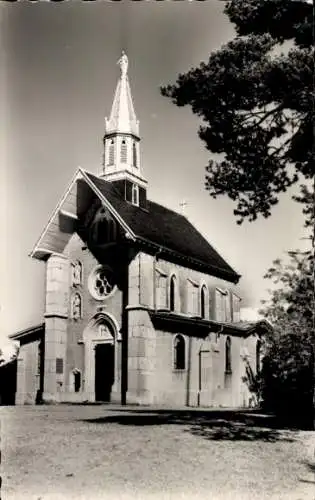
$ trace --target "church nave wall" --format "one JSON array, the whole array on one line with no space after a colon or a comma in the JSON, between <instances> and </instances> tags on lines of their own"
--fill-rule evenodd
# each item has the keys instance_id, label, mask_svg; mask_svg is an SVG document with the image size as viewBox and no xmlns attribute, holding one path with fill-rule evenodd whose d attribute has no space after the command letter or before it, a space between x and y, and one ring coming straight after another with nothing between
<instances>
[{"instance_id":1,"label":"church nave wall","mask_svg":"<svg viewBox=\"0 0 315 500\"><path fill-rule=\"evenodd\" d=\"M202 286L204 286L206 291L205 310L205 318L219 320L217 303L216 290L220 290L224 294L228 292L229 311L231 315L230 321L238 319L232 317L232 294L239 299L238 286L225 280L170 262L164 259L158 259L153 256L140 251L132 263L134 271L131 285L133 288L129 301L132 305L139 303L150 308L165 309L170 309L170 280L172 276L174 277L175 289L175 312L199 316L201 315L200 296ZM136 291L134 282L139 287Z\"/></svg>"}]
</instances>

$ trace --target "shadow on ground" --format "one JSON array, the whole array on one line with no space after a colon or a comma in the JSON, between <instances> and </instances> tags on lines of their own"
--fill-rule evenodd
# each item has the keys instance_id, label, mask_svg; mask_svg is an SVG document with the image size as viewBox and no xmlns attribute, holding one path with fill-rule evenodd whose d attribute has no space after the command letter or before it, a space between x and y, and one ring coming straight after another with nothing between
<instances>
[{"instance_id":1,"label":"shadow on ground","mask_svg":"<svg viewBox=\"0 0 315 500\"><path fill-rule=\"evenodd\" d=\"M204 411L172 410L149 410L125 409L113 414L98 418L83 420L86 422L98 424L117 424L131 426L181 425L186 426L185 430L196 436L211 440L229 440L250 441L261 440L267 442L286 441L291 442L295 440L291 431L276 428L276 423L273 418L269 416L231 410Z\"/></svg>"},{"instance_id":2,"label":"shadow on ground","mask_svg":"<svg viewBox=\"0 0 315 500\"><path fill-rule=\"evenodd\" d=\"M299 478L299 481L304 483L308 483L315 484L315 462L311 463L312 462L303 461L305 462L302 462L306 469L308 474L306 477Z\"/></svg>"}]
</instances>

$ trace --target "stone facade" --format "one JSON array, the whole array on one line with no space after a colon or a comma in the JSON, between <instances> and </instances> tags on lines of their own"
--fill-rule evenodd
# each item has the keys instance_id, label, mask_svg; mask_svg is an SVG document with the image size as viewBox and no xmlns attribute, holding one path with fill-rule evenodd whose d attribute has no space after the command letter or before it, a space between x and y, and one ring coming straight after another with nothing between
<instances>
[{"instance_id":1,"label":"stone facade","mask_svg":"<svg viewBox=\"0 0 315 500\"><path fill-rule=\"evenodd\" d=\"M19 351L17 367L17 383L15 403L18 404L34 404L36 400L36 395L39 388L38 358L38 352L39 340L21 345Z\"/></svg>"},{"instance_id":2,"label":"stone facade","mask_svg":"<svg viewBox=\"0 0 315 500\"><path fill-rule=\"evenodd\" d=\"M151 319L152 311L169 309L170 279L175 276L177 298L176 313L187 317L200 315L200 288L205 285L208 296L205 313L207 319L216 320L215 291L217 287L237 294L237 288L232 284L205 274L165 260L159 260L144 252L135 253L126 270L128 277L128 290L122 290L120 283L113 293L100 301L92 296L89 287L90 275L99 263L76 233L71 238L62 255L52 255L47 262L47 280L45 324L44 401L51 402L70 401L75 402L96 401L96 381L95 350L100 343L113 345L114 373L110 393L110 402L121 402L123 294L128 297L127 312L128 320L127 403L179 406L222 406L235 407L248 405L250 397L247 387L243 380L245 373L245 364L242 354L245 349L249 361L255 371L255 351L257 338L254 334L246 338L231 335L231 373L225 373L227 335L209 331L206 337L183 333L179 331L156 328ZM37 367L38 345L38 341L23 345L20 350L18 368L17 403L34 403L39 385ZM174 342L177 334L181 334L185 342L185 367L177 370L174 364ZM78 293L81 301L81 311L79 317L73 317L71 298ZM73 282L72 271L74 263L80 263L81 273L79 282ZM101 332L100 325L109 326L109 331Z\"/></svg>"},{"instance_id":3,"label":"stone facade","mask_svg":"<svg viewBox=\"0 0 315 500\"><path fill-rule=\"evenodd\" d=\"M120 339L122 308L122 292L117 285L115 292L103 300L96 300L89 291L89 279L93 271L99 263L78 235L74 234L65 249L64 254L68 262L67 331L67 343L65 357L65 386L62 396L63 401L94 401L94 384L93 359L95 345L105 340L99 337L98 326L104 322L109 321L113 330L113 340L115 347L115 374L111 400L119 400L120 394L120 358L121 354ZM79 294L81 298L81 318L74 318L71 314L71 299L75 294ZM80 284L74 284L71 280L71 263L80 262L82 271ZM75 392L73 372L79 372L81 376L81 386L79 391Z\"/></svg>"}]
</instances>

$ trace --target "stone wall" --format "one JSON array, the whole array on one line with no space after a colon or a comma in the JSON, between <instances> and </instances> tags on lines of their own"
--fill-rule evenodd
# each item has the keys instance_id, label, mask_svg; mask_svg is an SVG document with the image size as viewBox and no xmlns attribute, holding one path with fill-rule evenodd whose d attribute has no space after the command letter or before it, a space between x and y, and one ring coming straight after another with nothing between
<instances>
[{"instance_id":1,"label":"stone wall","mask_svg":"<svg viewBox=\"0 0 315 500\"><path fill-rule=\"evenodd\" d=\"M156 348L156 332L151 322L148 312L140 309L136 309L129 311L128 365L128 383L127 402L139 404L151 404L155 402L156 386L158 382L157 377L156 365L157 361Z\"/></svg>"},{"instance_id":2,"label":"stone wall","mask_svg":"<svg viewBox=\"0 0 315 500\"><path fill-rule=\"evenodd\" d=\"M150 308L169 308L168 295L169 278L174 274L177 283L179 303L178 312L196 315L200 314L199 301L198 297L193 295L199 294L202 284L206 285L209 292L209 303L207 307L206 316L215 319L215 288L227 289L231 292L238 294L238 286L225 280L220 279L192 269L169 262L163 259L159 259L155 260L153 256L141 252L137 255L133 264L140 276L138 282L140 290L138 297L135 289L131 294L129 304L139 303ZM134 275L133 279L137 279Z\"/></svg>"},{"instance_id":3,"label":"stone wall","mask_svg":"<svg viewBox=\"0 0 315 500\"><path fill-rule=\"evenodd\" d=\"M46 266L46 291L45 314L45 361L44 368L45 372L44 381L44 391L43 398L45 402L61 401L60 393L64 392L65 388L65 373L66 353L67 331L68 306L69 288L69 264L68 259L61 255L52 254L48 260Z\"/></svg>"},{"instance_id":4,"label":"stone wall","mask_svg":"<svg viewBox=\"0 0 315 500\"><path fill-rule=\"evenodd\" d=\"M80 285L72 286L69 273L68 319L67 322L67 339L66 362L65 376L66 384L66 393L63 398L70 401L91 399L91 394L86 394L85 387L85 347L83 340L84 332L89 325L92 319L98 314L102 313L111 315L115 320L118 326L116 334L119 334L121 327L122 305L122 290L118 286L113 294L101 300L95 299L90 293L88 284L90 275L94 269L99 263L78 235L74 233L63 254L67 257L69 263L79 261L82 265L82 281ZM115 383L113 389L113 399L119 400L120 394L120 372L121 368L120 357L120 343L115 340ZM73 319L70 314L71 310L71 298L74 293L79 293L82 300L82 317L79 319ZM75 368L82 373L82 387L80 393L74 393L72 372ZM106 258L102 264L107 265Z\"/></svg>"},{"instance_id":5,"label":"stone wall","mask_svg":"<svg viewBox=\"0 0 315 500\"><path fill-rule=\"evenodd\" d=\"M39 388L38 354L39 341L35 341L21 345L18 356L17 371L17 382L16 399L15 401L16 405L31 404L35 404L37 391Z\"/></svg>"},{"instance_id":6,"label":"stone wall","mask_svg":"<svg viewBox=\"0 0 315 500\"><path fill-rule=\"evenodd\" d=\"M186 341L186 370L174 370L174 334L166 331L155 331L146 308L153 309L157 301L164 302L164 307L168 308L167 296L170 275L175 274L178 285L179 306L177 312L189 314L197 313L198 298L196 294L205 283L209 291L209 318L215 319L214 291L216 287L237 293L237 286L225 281L207 275L160 259L155 262L154 257L140 252L129 265L129 351L128 374L128 402L146 404L152 403L173 406L216 406L231 407L248 406L250 394L242 379L245 374L245 364L241 356L243 345L251 346L255 340L231 337L231 350L232 374L225 374L225 349L226 335L217 336L214 332L205 340L183 335ZM199 369L201 373L201 388L199 384Z\"/></svg>"},{"instance_id":7,"label":"stone wall","mask_svg":"<svg viewBox=\"0 0 315 500\"><path fill-rule=\"evenodd\" d=\"M245 339L244 338L243 349L244 347L248 356L247 360L250 366L254 373L257 373L256 358L256 347L258 339L257 335L252 335ZM241 385L241 390L242 396L246 406L254 406L257 402L255 396L249 392L247 383L243 382ZM246 374L246 369L245 371L246 364L244 360L241 367L243 378Z\"/></svg>"},{"instance_id":8,"label":"stone wall","mask_svg":"<svg viewBox=\"0 0 315 500\"><path fill-rule=\"evenodd\" d=\"M159 404L181 406L203 406L207 407L214 406L231 407L248 406L248 398L244 398L242 391L242 380L244 364L241 357L241 347L243 340L237 337L231 337L231 350L232 372L230 376L225 374L225 349L226 335L221 335L216 341L216 336L213 332L207 339L200 339L183 335L186 342L186 370L176 370L174 366L174 340L175 334L159 330L156 334L156 381L154 401ZM199 387L199 378L201 374L201 384Z\"/></svg>"},{"instance_id":9,"label":"stone wall","mask_svg":"<svg viewBox=\"0 0 315 500\"><path fill-rule=\"evenodd\" d=\"M204 282L210 291L209 317L214 319L213 292L216 287L237 292L237 287L225 281L161 260L155 261L154 257L141 252L134 256L129 265L128 342L128 381L127 402L142 404L163 404L173 406L245 406L249 404L250 394L242 379L245 374L245 364L241 356L242 348L247 347L251 364L255 370L255 356L256 338L242 339L232 336L232 375L227 378L224 372L226 337L213 334L205 340L186 336L186 370L174 370L174 333L155 330L147 308L153 309L158 300L168 306L168 288L170 276L174 273L178 284L179 312L193 314L198 301L194 294ZM45 362L44 401L76 401L93 400L91 380L88 395L85 387L86 349L84 334L98 314L107 314L115 320L116 334L120 333L122 325L122 308L123 294L122 285L118 284L116 291L104 300L97 300L90 294L88 284L90 274L99 263L78 235L74 234L62 255L52 255L47 261L47 281L45 323ZM19 357L18 370L18 403L35 402L38 381L37 370L37 342L22 346ZM120 401L121 364L121 343L115 339L115 382L113 386L113 401ZM75 319L71 316L71 298L74 293L80 293L83 317ZM79 261L82 265L82 282L73 286L71 279L71 262ZM74 370L81 372L81 385L79 393L74 392ZM199 387L199 376L200 350L204 351L201 355L201 391ZM161 277L161 287L159 291L159 277Z\"/></svg>"}]
</instances>

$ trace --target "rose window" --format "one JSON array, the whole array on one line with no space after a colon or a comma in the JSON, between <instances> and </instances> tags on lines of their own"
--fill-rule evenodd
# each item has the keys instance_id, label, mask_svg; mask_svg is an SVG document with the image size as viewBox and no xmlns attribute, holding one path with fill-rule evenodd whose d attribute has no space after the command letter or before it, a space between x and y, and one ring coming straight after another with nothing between
<instances>
[{"instance_id":1,"label":"rose window","mask_svg":"<svg viewBox=\"0 0 315 500\"><path fill-rule=\"evenodd\" d=\"M89 284L90 291L93 297L100 300L108 296L114 291L115 287L115 283L114 276L111 270L102 266L98 266L94 271L90 277Z\"/></svg>"}]
</instances>

